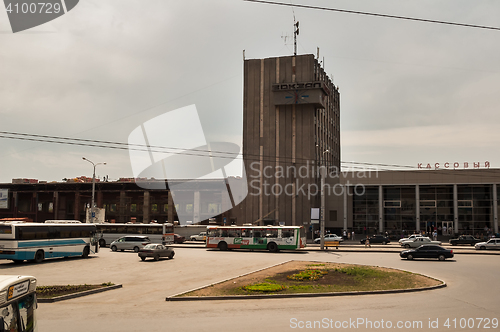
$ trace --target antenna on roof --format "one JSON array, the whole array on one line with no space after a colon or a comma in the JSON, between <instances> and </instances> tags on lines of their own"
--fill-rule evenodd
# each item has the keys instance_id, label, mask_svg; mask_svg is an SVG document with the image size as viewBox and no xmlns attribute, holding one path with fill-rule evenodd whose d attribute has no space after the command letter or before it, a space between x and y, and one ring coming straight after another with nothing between
<instances>
[{"instance_id":1,"label":"antenna on roof","mask_svg":"<svg viewBox=\"0 0 500 332\"><path fill-rule=\"evenodd\" d=\"M296 42L297 37L299 34L299 23L300 22L296 21L294 12L293 11L294 23L294 54L296 57L297 53L297 40Z\"/></svg>"}]
</instances>

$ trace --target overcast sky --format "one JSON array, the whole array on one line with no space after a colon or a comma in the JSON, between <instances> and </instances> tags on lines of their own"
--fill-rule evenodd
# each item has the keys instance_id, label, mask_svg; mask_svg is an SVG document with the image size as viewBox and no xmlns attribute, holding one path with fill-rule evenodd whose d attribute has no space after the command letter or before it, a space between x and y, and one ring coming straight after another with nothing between
<instances>
[{"instance_id":1,"label":"overcast sky","mask_svg":"<svg viewBox=\"0 0 500 332\"><path fill-rule=\"evenodd\" d=\"M241 143L243 49L248 59L292 55L294 43L281 37L293 34L293 13L300 24L297 52L315 54L318 46L326 70L341 89L341 148L343 161L415 166L419 163L468 163L490 161L493 168L499 167L500 117L498 110L500 95L500 31L451 26L298 8L252 3L239 0L126 0L82 0L73 10L61 17L38 27L13 34L5 11L0 9L0 131L124 142L137 126L168 111L193 104L197 107L208 140ZM23 141L0 138L0 183L9 183L14 178L33 178L50 181L92 174L91 165L82 160L82 155L95 162L108 162L106 166L97 166L97 176L108 175L110 180L133 176L127 151ZM286 1L287 3L301 4L499 27L500 2L493 0L442 0L438 1L364 0L348 1L318 0Z\"/></svg>"}]
</instances>

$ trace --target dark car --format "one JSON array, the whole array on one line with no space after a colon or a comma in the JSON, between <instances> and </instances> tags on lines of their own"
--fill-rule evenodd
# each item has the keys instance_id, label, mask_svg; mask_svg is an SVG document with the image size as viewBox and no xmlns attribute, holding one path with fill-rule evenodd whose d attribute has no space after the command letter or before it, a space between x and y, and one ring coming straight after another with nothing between
<instances>
[{"instance_id":1,"label":"dark car","mask_svg":"<svg viewBox=\"0 0 500 332\"><path fill-rule=\"evenodd\" d=\"M145 248L140 249L138 255L141 259L143 262L147 257L151 257L156 261L157 261L162 257L167 257L171 259L173 258L175 254L174 250L168 247L161 244L149 244L144 247Z\"/></svg>"},{"instance_id":2,"label":"dark car","mask_svg":"<svg viewBox=\"0 0 500 332\"><path fill-rule=\"evenodd\" d=\"M474 246L477 243L481 242L482 240L476 238L470 235L462 235L455 239L450 239L449 242L452 245L462 245L462 244Z\"/></svg>"},{"instance_id":3,"label":"dark car","mask_svg":"<svg viewBox=\"0 0 500 332\"><path fill-rule=\"evenodd\" d=\"M185 237L178 234L174 234L174 243L181 244L184 242L185 242Z\"/></svg>"},{"instance_id":4,"label":"dark car","mask_svg":"<svg viewBox=\"0 0 500 332\"><path fill-rule=\"evenodd\" d=\"M379 243L386 245L384 244L390 243L390 239L388 237L381 235L374 235L368 238L368 239L370 244L374 244ZM367 239L367 238L364 238L360 240L360 243L364 245Z\"/></svg>"},{"instance_id":5,"label":"dark car","mask_svg":"<svg viewBox=\"0 0 500 332\"><path fill-rule=\"evenodd\" d=\"M400 257L405 258L409 260L416 258L436 258L442 261L448 258L454 258L453 250L446 249L440 246L436 245L423 245L415 249L407 250L400 252Z\"/></svg>"}]
</instances>

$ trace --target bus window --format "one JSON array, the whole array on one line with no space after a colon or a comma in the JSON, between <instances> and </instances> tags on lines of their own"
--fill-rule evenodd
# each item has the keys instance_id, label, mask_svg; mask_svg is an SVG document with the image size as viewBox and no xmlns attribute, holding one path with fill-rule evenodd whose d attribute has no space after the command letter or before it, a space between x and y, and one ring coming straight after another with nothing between
<instances>
[{"instance_id":1,"label":"bus window","mask_svg":"<svg viewBox=\"0 0 500 332\"><path fill-rule=\"evenodd\" d=\"M230 229L228 232L228 237L241 237L241 235L239 229Z\"/></svg>"},{"instance_id":2,"label":"bus window","mask_svg":"<svg viewBox=\"0 0 500 332\"><path fill-rule=\"evenodd\" d=\"M266 237L269 238L277 238L278 236L278 229L267 229L266 232Z\"/></svg>"}]
</instances>

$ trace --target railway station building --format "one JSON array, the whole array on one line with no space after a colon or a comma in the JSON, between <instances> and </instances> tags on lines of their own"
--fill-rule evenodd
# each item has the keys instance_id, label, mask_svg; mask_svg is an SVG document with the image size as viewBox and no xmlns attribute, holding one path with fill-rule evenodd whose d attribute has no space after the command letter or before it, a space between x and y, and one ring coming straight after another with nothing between
<instances>
[{"instance_id":1,"label":"railway station building","mask_svg":"<svg viewBox=\"0 0 500 332\"><path fill-rule=\"evenodd\" d=\"M181 200L175 201L169 189L169 181L163 180L166 184L162 190L144 189L128 178L107 182L96 182L96 205L105 211L105 220L109 222L176 222L178 211L193 213L195 223L206 224L210 221L220 224L287 225L304 226L309 232L318 229L318 221L313 212L321 207L321 181L323 176L324 217L326 229L336 233L346 230L358 234L387 233L393 235L437 229L443 234L481 234L487 232L498 232L500 170L491 168L488 162L470 163L470 167L438 167L399 171L346 171L340 169L340 92L313 54L244 60L243 152L248 194L239 204L227 211L222 206L232 206L229 202L221 202L221 194L213 189L209 179L204 183L200 181ZM91 201L92 179L82 177L61 182L43 183L36 180L17 179L7 184L0 184L0 218L15 217L26 217L39 222L50 219L68 219L85 221L87 208Z\"/></svg>"}]
</instances>

